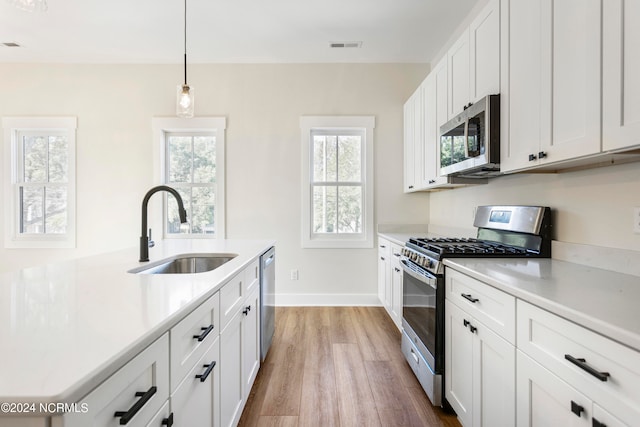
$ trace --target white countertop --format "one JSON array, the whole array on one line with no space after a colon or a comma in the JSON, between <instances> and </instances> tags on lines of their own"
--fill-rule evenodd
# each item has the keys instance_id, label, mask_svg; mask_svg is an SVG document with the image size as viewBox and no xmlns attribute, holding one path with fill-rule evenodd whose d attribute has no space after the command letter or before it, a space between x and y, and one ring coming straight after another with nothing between
<instances>
[{"instance_id":1,"label":"white countertop","mask_svg":"<svg viewBox=\"0 0 640 427\"><path fill-rule=\"evenodd\" d=\"M447 258L445 265L504 291L610 338L640 352L640 277L553 259L534 259L512 258L507 259L473 258Z\"/></svg>"},{"instance_id":2,"label":"white countertop","mask_svg":"<svg viewBox=\"0 0 640 427\"><path fill-rule=\"evenodd\" d=\"M55 264L0 275L0 402L25 402L44 403L77 401L200 304L236 274L276 242L271 241L192 239L158 241L155 247L150 249L150 262L138 263L138 247L126 250ZM235 253L237 257L213 271L195 274L157 275L127 273L129 269L183 253Z\"/></svg>"}]
</instances>

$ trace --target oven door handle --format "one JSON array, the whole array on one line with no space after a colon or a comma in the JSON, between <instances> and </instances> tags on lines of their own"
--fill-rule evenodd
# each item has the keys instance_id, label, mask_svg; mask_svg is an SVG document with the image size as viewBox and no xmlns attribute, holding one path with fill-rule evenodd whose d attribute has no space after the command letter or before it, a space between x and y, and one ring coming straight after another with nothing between
<instances>
[{"instance_id":1,"label":"oven door handle","mask_svg":"<svg viewBox=\"0 0 640 427\"><path fill-rule=\"evenodd\" d=\"M428 277L415 271L408 265L406 260L401 260L401 265L404 272L419 281L433 288L433 289L437 289L437 278L430 274L425 271L428 275Z\"/></svg>"}]
</instances>

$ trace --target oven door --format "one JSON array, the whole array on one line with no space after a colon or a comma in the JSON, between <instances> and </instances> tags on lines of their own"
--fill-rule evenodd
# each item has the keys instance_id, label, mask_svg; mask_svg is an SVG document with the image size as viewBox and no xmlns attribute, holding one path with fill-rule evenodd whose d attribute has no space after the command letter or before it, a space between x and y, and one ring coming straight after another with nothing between
<instances>
[{"instance_id":1,"label":"oven door","mask_svg":"<svg viewBox=\"0 0 640 427\"><path fill-rule=\"evenodd\" d=\"M441 363L439 355L440 345L441 325L439 320L443 307L438 308L438 288L439 282L438 278L410 261L402 259L403 277L403 323L409 326L412 332L407 335L416 335L421 343L415 343L422 355L430 365L434 372L438 373Z\"/></svg>"}]
</instances>

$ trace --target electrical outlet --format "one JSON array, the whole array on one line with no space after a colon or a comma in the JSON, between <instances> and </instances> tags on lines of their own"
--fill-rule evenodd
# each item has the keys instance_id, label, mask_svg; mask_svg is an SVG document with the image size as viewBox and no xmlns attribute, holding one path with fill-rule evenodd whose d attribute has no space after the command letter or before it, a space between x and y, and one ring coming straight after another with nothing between
<instances>
[{"instance_id":1,"label":"electrical outlet","mask_svg":"<svg viewBox=\"0 0 640 427\"><path fill-rule=\"evenodd\" d=\"M634 207L633 210L633 232L639 234L640 234L640 207Z\"/></svg>"},{"instance_id":2,"label":"electrical outlet","mask_svg":"<svg viewBox=\"0 0 640 427\"><path fill-rule=\"evenodd\" d=\"M296 269L290 271L290 280L298 280L299 278L299 274L298 270L294 270Z\"/></svg>"}]
</instances>

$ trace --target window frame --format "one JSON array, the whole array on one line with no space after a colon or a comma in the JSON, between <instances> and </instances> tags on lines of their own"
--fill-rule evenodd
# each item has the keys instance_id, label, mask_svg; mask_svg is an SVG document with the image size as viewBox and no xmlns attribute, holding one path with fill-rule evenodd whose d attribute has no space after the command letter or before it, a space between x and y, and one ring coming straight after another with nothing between
<instances>
[{"instance_id":1,"label":"window frame","mask_svg":"<svg viewBox=\"0 0 640 427\"><path fill-rule=\"evenodd\" d=\"M162 235L164 239L181 239L185 238L196 239L224 239L226 235L226 226L225 215L226 209L225 186L225 149L226 117L164 118L158 117L152 119L152 125L154 137L154 175L159 183L165 185L172 185L167 183L166 168L168 147L166 143L168 136L178 134L215 134L216 140L216 181L214 185L216 198L215 207L215 229L214 234L193 234L189 233L171 234L167 233L167 194L164 195L162 206L163 216Z\"/></svg>"},{"instance_id":2,"label":"window frame","mask_svg":"<svg viewBox=\"0 0 640 427\"><path fill-rule=\"evenodd\" d=\"M5 171L3 179L5 183L5 210L4 224L5 228L4 248L43 248L47 249L76 247L76 143L77 117L60 116L58 117L3 117L2 124L4 135L5 157ZM21 217L19 195L19 187L23 182L19 177L19 173L22 169L24 160L19 154L19 148L23 146L20 141L21 134L48 132L54 134L64 134L67 139L68 171L66 184L53 184L53 186L64 185L67 190L67 232L63 234L46 234L20 233L20 227Z\"/></svg>"},{"instance_id":3,"label":"window frame","mask_svg":"<svg viewBox=\"0 0 640 427\"><path fill-rule=\"evenodd\" d=\"M302 116L300 120L302 151L302 248L372 248L374 241L374 183L373 162L375 117L371 116ZM315 133L354 132L363 132L361 151L361 172L362 180L360 184L362 191L362 233L314 233L313 228L313 191L314 187L313 174L313 137Z\"/></svg>"}]
</instances>

